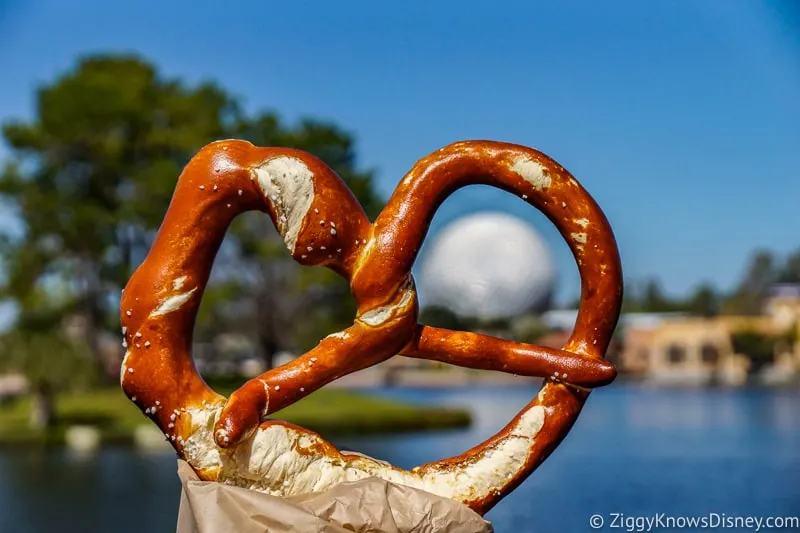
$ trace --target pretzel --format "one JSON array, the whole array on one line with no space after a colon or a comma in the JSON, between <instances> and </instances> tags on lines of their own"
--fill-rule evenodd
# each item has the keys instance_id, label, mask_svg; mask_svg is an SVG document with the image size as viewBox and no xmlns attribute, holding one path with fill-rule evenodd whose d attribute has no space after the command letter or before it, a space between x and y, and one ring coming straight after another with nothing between
<instances>
[{"instance_id":1,"label":"pretzel","mask_svg":"<svg viewBox=\"0 0 800 533\"><path fill-rule=\"evenodd\" d=\"M531 148L499 142L471 141L452 144L419 161L404 178L373 225L343 181L319 159L299 150L256 147L246 141L228 140L208 144L185 166L151 250L122 293L121 318L126 351L120 372L124 393L158 425L181 458L185 459L202 479L241 486L282 497L325 489L342 482L374 476L457 500L484 514L519 484L559 445L577 418L591 388L612 382L617 371L603 359L619 315L622 295L621 266L613 233L602 211L580 184L554 160ZM468 332L452 331L419 324L417 296L411 270L437 207L456 189L471 184L487 184L515 194L544 213L566 239L576 259L583 284L576 328L561 351ZM340 377L386 360L397 354L467 367L547 378L535 398L497 434L459 456L404 470L354 452L341 452L316 433L268 416ZM359 309L351 327L326 337L310 351L245 383L227 399L210 389L197 372L191 355L192 333L198 309L217 251L234 216L253 209L268 213L294 259L302 265L328 267L348 280Z\"/></svg>"}]
</instances>

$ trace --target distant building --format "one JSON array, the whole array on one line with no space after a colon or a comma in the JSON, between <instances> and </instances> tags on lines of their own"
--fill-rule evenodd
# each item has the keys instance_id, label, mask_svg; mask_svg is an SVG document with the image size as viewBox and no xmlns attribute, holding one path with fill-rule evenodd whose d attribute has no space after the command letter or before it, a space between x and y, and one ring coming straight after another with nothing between
<instances>
[{"instance_id":1,"label":"distant building","mask_svg":"<svg viewBox=\"0 0 800 533\"><path fill-rule=\"evenodd\" d=\"M651 315L644 321L637 321L635 316L629 316L623 325L623 348L619 364L621 372L643 378L659 384L676 384L699 385L714 382L729 384L742 384L747 377L748 361L746 357L735 354L732 346L730 325L722 318L675 317L671 316L658 317Z\"/></svg>"},{"instance_id":2,"label":"distant building","mask_svg":"<svg viewBox=\"0 0 800 533\"><path fill-rule=\"evenodd\" d=\"M773 319L778 324L787 328L791 327L800 323L800 284L778 284L773 286L770 292L770 296L765 305L765 314Z\"/></svg>"},{"instance_id":3,"label":"distant building","mask_svg":"<svg viewBox=\"0 0 800 533\"><path fill-rule=\"evenodd\" d=\"M623 348L619 363L620 372L657 383L696 384L718 383L736 385L746 382L751 360L743 354L735 353L732 338L735 333L749 331L772 336L782 336L800 324L800 284L774 286L765 304L763 314L758 316L723 316L708 318L671 314L630 314L623 316L620 322L623 339ZM800 344L776 344L773 361L759 375L764 383L788 382L800 375Z\"/></svg>"}]
</instances>

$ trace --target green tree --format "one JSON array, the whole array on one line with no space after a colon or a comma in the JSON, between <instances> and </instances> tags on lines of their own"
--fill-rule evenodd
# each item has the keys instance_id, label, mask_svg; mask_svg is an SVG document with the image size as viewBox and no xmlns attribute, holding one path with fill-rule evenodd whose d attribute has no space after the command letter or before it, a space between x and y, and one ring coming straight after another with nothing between
<instances>
[{"instance_id":1,"label":"green tree","mask_svg":"<svg viewBox=\"0 0 800 533\"><path fill-rule=\"evenodd\" d=\"M627 279L624 283L625 289L623 295L623 299L621 311L624 313L641 312L641 303L639 298L640 292L640 288L639 283L631 279ZM580 298L577 298L572 305L572 308L577 309L579 306Z\"/></svg>"},{"instance_id":2,"label":"green tree","mask_svg":"<svg viewBox=\"0 0 800 533\"><path fill-rule=\"evenodd\" d=\"M720 311L721 299L716 289L707 282L698 286L691 295L683 307L691 314L695 316L708 317L712 317L718 315Z\"/></svg>"},{"instance_id":3,"label":"green tree","mask_svg":"<svg viewBox=\"0 0 800 533\"><path fill-rule=\"evenodd\" d=\"M737 287L724 303L723 308L726 313L733 314L755 315L761 313L764 301L771 285L775 282L777 274L774 257L770 251L761 250L754 253L751 258L743 276Z\"/></svg>"},{"instance_id":4,"label":"green tree","mask_svg":"<svg viewBox=\"0 0 800 533\"><path fill-rule=\"evenodd\" d=\"M671 298L665 294L658 279L653 278L638 282L628 280L625 285L626 289L623 299L622 312L627 313L632 312L661 313L681 310L681 303Z\"/></svg>"},{"instance_id":5,"label":"green tree","mask_svg":"<svg viewBox=\"0 0 800 533\"><path fill-rule=\"evenodd\" d=\"M756 331L745 330L747 331L734 332L731 336L732 345L735 352L746 356L751 360L750 373L756 373L766 365L772 363L774 359L776 348L781 338L779 337L764 334Z\"/></svg>"},{"instance_id":6,"label":"green tree","mask_svg":"<svg viewBox=\"0 0 800 533\"><path fill-rule=\"evenodd\" d=\"M471 325L468 320L464 320L448 308L440 306L424 306L420 312L420 322L430 326L457 331L466 331L471 329Z\"/></svg>"},{"instance_id":7,"label":"green tree","mask_svg":"<svg viewBox=\"0 0 800 533\"><path fill-rule=\"evenodd\" d=\"M0 198L21 223L21 231L0 235L0 299L14 300L19 310L17 329L21 332L56 335L63 317L76 314L86 318L85 342L100 367L98 333L104 329L117 329L119 293L134 267L142 260L168 205L177 178L188 159L203 146L214 139L240 137L259 145L290 146L310 151L335 168L373 217L381 205L372 185L372 172L357 170L354 138L332 124L307 119L290 127L268 112L251 118L244 115L237 101L211 81L193 85L161 75L154 66L139 57L94 55L79 59L74 68L37 90L35 118L4 124L2 133L11 155L0 173ZM347 294L347 286L322 269L300 269L291 260L265 217L255 214L238 219L222 250L220 262L204 302L200 334L210 336L232 325L269 339L267 358L276 349L310 344L313 335L303 330L317 315L334 324L343 317L332 304ZM314 308L304 321L297 320L299 312ZM260 334L263 324L269 324L268 335Z\"/></svg>"},{"instance_id":8,"label":"green tree","mask_svg":"<svg viewBox=\"0 0 800 533\"><path fill-rule=\"evenodd\" d=\"M663 292L660 283L654 279L646 281L642 296L642 310L646 312L666 312L671 311L673 306L672 304Z\"/></svg>"},{"instance_id":9,"label":"green tree","mask_svg":"<svg viewBox=\"0 0 800 533\"><path fill-rule=\"evenodd\" d=\"M91 383L93 371L86 346L80 339L70 339L60 331L28 329L19 329L0 336L0 366L8 371L25 375L29 383L32 400L30 424L34 429L46 429L51 427L55 420L54 396L59 391Z\"/></svg>"},{"instance_id":10,"label":"green tree","mask_svg":"<svg viewBox=\"0 0 800 533\"><path fill-rule=\"evenodd\" d=\"M797 250L788 256L779 271L776 277L776 281L780 283L800 283L800 250Z\"/></svg>"},{"instance_id":11,"label":"green tree","mask_svg":"<svg viewBox=\"0 0 800 533\"><path fill-rule=\"evenodd\" d=\"M76 67L36 92L36 116L29 122L13 122L3 125L3 135L11 150L11 161L0 175L0 191L24 226L21 236L4 236L0 253L6 272L1 294L19 303L19 329L56 327L62 317L73 312L87 319L86 341L93 355L98 355L97 332L116 325L118 295L136 261L146 249L153 229L159 224L182 166L200 146L223 135L236 118L236 105L221 89L208 82L192 88L177 80L163 78L153 66L134 56L90 56L79 60Z\"/></svg>"}]
</instances>

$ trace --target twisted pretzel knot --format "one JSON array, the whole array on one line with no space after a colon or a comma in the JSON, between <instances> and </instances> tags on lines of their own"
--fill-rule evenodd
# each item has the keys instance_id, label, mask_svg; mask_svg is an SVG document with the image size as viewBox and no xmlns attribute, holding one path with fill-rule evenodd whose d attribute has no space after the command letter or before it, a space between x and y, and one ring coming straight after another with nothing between
<instances>
[{"instance_id":1,"label":"twisted pretzel knot","mask_svg":"<svg viewBox=\"0 0 800 533\"><path fill-rule=\"evenodd\" d=\"M614 367L602 359L619 316L622 288L619 256L610 226L595 201L563 167L538 151L518 145L485 141L458 142L439 150L418 162L402 181L373 225L342 180L320 160L300 150L256 147L245 141L220 141L204 147L185 167L151 251L123 292L121 316L127 350L121 370L121 384L127 396L157 424L180 456L190 463L201 478L242 486L280 496L323 490L338 483L374 476L455 499L483 514L521 482L557 447L576 419L590 389L615 379ZM487 184L512 192L543 212L566 239L576 259L582 281L581 303L575 329L562 351L473 334L418 325L418 302L410 271L437 207L454 190L470 184ZM357 453L340 452L314 432L266 417L342 376L386 360L396 354L468 367L547 378L538 395L498 434L461 455L405 471ZM328 336L309 352L244 384L227 399L210 390L196 370L191 355L192 332L201 297L226 229L236 215L249 210L267 211L295 260L304 265L324 265L347 279L359 307L353 326Z\"/></svg>"}]
</instances>

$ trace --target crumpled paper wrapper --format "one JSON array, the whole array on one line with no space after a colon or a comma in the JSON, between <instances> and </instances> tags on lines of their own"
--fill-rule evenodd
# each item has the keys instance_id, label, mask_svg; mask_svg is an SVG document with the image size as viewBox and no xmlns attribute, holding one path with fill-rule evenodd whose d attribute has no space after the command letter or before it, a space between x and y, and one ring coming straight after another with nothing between
<instances>
[{"instance_id":1,"label":"crumpled paper wrapper","mask_svg":"<svg viewBox=\"0 0 800 533\"><path fill-rule=\"evenodd\" d=\"M178 472L183 487L178 518L177 533L253 533L276 532L335 533L493 533L493 527L479 515L461 503L416 489L394 484L375 478L341 484L327 491L283 498L218 483L201 481L186 461L179 461Z\"/></svg>"}]
</instances>

